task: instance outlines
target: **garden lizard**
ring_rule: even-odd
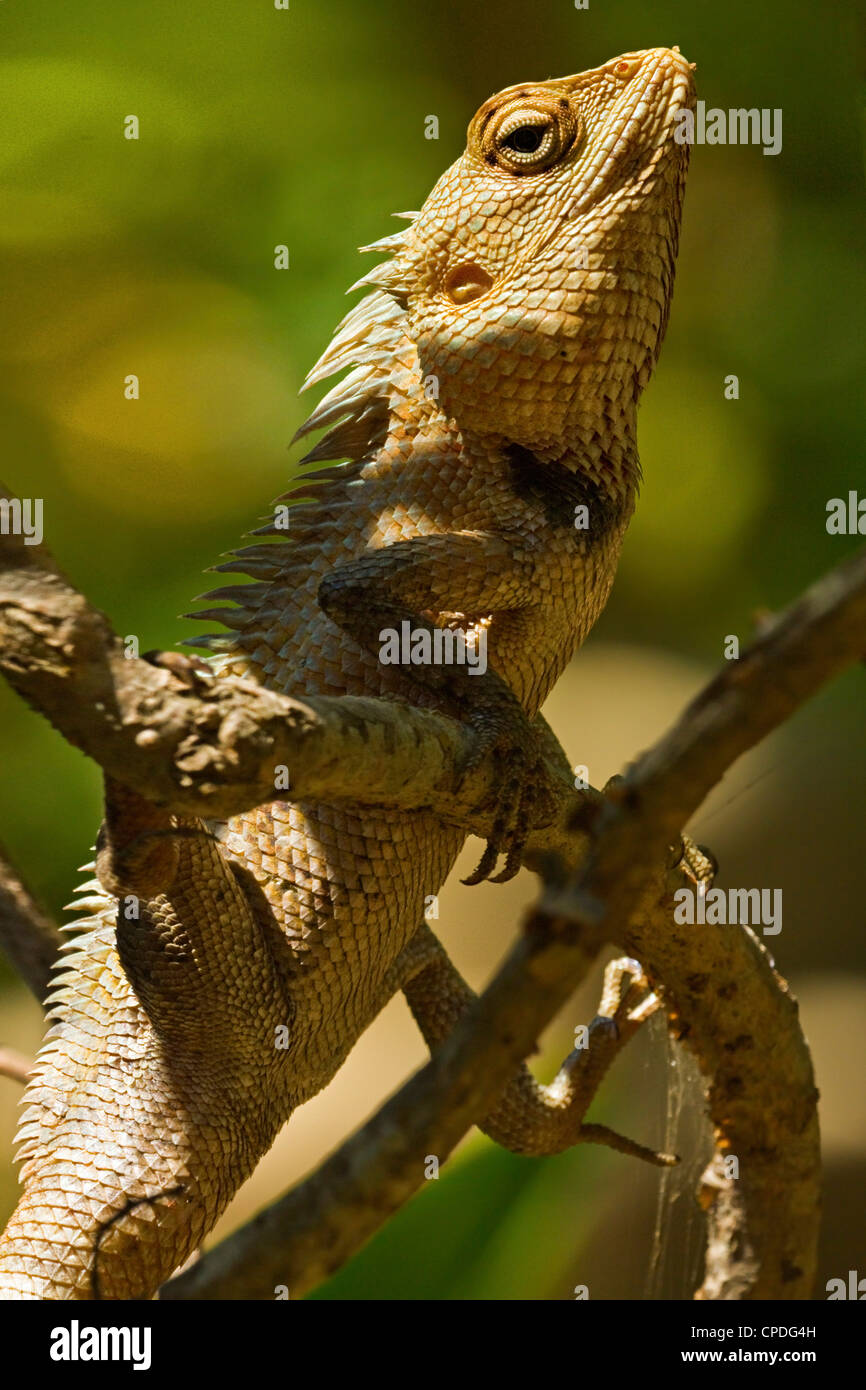
[[[677,113],[695,103],[691,67],[675,48],[628,53],[580,76],[514,85],[485,101],[468,127],[467,146],[404,229],[374,245],[389,257],[358,283],[369,291],[344,319],[308,382],[349,370],[313,411],[299,434],[327,429],[303,462],[326,463],[284,498],[289,534],[276,513],[259,540],[216,568],[250,577],[204,597],[221,605],[198,613],[229,631],[199,640],[211,653],[209,669],[241,675],[291,696],[366,694],[423,703],[464,721],[474,735],[467,767],[491,755],[502,767],[494,830],[473,882],[488,876],[503,855],[502,878],[517,872],[523,841],[546,796],[533,718],[607,601],[640,476],[635,430],[636,405],[654,367],[669,314],[688,151],[675,137]],[[445,881],[465,838],[432,810],[407,814],[378,807],[293,803],[275,773],[274,801],[222,824],[182,823],[110,781],[96,861],[50,1001],[51,1026],[29,1086],[19,1134],[25,1191],[0,1243],[0,1289],[4,1298],[148,1298],[198,1245],[296,1107],[323,1088],[390,996],[403,987],[428,1041],[435,1046],[465,1007],[468,992],[424,921],[424,905]],[[545,1153],[605,1132],[583,1123],[579,1058],[547,1089],[522,1072],[482,1127],[518,1152]],[[448,630],[465,638],[465,663],[388,664],[379,658],[384,636],[407,622],[423,638]],[[192,662],[178,679],[205,679]]]

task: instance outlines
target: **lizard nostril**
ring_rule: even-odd
[[[464,304],[476,299],[486,293],[494,283],[492,277],[481,267],[473,263],[466,263],[454,269],[446,276],[443,287],[445,294],[456,304]]]
[[[613,71],[616,76],[625,79],[629,79],[638,71],[641,66],[641,59],[632,59],[630,60],[620,60],[615,63],[613,67]]]

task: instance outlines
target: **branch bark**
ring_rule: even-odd
[[[574,791],[561,749],[550,741],[550,762],[560,777],[556,817],[533,831],[526,862],[547,875],[546,891],[523,936],[492,984],[426,1068],[312,1178],[163,1289],[163,1297],[273,1297],[273,1283],[288,1283],[297,1294],[337,1267],[422,1183],[424,1154],[446,1155],[469,1126],[485,1114],[546,1023],[573,991],[603,941],[616,941],[641,958],[706,1076],[719,1156],[734,1152],[741,1162],[740,1184],[706,1182],[712,1209],[705,1297],[807,1297],[811,1282],[818,1206],[818,1136],[811,1068],[793,1003],[756,939],[739,927],[674,930],[669,889],[659,870],[689,816],[736,758],[777,726],[826,681],[866,653],[866,556],[863,552],[821,580],[713,680],[670,731],[606,794]],[[125,655],[108,622],[60,575],[46,554],[7,536],[0,547],[0,666],[15,689],[111,776],[180,816],[223,817],[273,798],[275,766],[291,767],[293,799],[350,801],[404,808],[442,805],[448,819],[484,836],[497,775],[495,765],[480,768],[455,797],[452,782],[464,735],[450,719],[393,702],[344,698],[291,701],[232,677],[184,679]]]
[[[26,1083],[33,1068],[33,1060],[10,1048],[0,1047],[0,1074],[21,1084]]]
[[[17,693],[108,774],[153,803],[185,817],[224,818],[274,799],[276,768],[289,768],[292,797],[301,800],[351,800],[408,809],[428,806],[453,796],[453,768],[465,736],[454,721],[398,702],[350,697],[293,700],[235,677],[210,678],[191,670],[188,680],[127,652],[106,619],[61,575],[45,547],[28,547],[20,536],[0,536],[0,670]],[[484,768],[470,778],[451,808],[457,820],[485,798],[495,784],[495,770]]]
[[[271,1298],[273,1283],[287,1283],[297,1295],[337,1269],[422,1182],[424,1153],[446,1154],[471,1122],[487,1113],[501,1088],[504,1072],[529,1053],[533,1040],[577,986],[602,940],[616,939],[635,953],[661,988],[676,1032],[695,1053],[708,1084],[708,1103],[716,1131],[716,1172],[705,1175],[701,1196],[710,1213],[707,1267],[701,1298],[809,1298],[813,1281],[820,1206],[820,1153],[815,1090],[808,1048],[798,1026],[796,1004],[762,946],[747,927],[675,928],[670,887],[658,874],[667,847],[725,769],[866,648],[866,552],[824,578],[766,629],[737,665],[723,668],[662,740],[636,763],[606,798],[578,811],[579,825],[557,822],[547,843],[581,866],[568,883],[551,884],[505,966],[452,1037],[417,1076],[314,1175],[204,1257],[194,1270],[165,1285],[161,1298]],[[740,1183],[718,1177],[718,1162],[735,1155],[740,1165]],[[541,834],[533,860],[541,866]]]
[[[441,1164],[476,1119],[488,1112],[521,1061],[530,1053],[540,1032],[586,975],[602,942],[600,935],[551,922],[542,932],[527,932],[513,949],[494,981],[428,1064],[312,1176],[203,1257],[195,1267],[162,1287],[160,1299],[273,1299],[275,1286],[287,1285],[293,1297],[304,1294],[340,1267],[423,1184],[426,1156],[435,1155]]]
[[[48,991],[51,970],[63,943],[62,935],[50,917],[30,893],[0,846],[0,945],[14,967],[40,1002],[44,1001]]]

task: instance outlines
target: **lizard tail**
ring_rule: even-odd
[[[238,1021],[225,1007],[225,982],[207,977],[211,957],[187,940],[186,959],[176,934],[167,935],[158,961],[152,958],[159,922],[145,924],[149,971],[161,989],[171,976],[174,1013],[166,1018],[147,1008],[149,992],[135,975],[134,948],[117,952],[123,933],[116,903],[92,881],[78,906],[91,914],[66,929],[75,932],[49,998],[51,1026],[24,1097],[18,1137],[24,1192],[0,1242],[0,1299],[149,1299],[201,1242],[286,1119],[286,1107],[268,1104],[267,1079],[274,1055],[273,1033],[261,1039],[261,1057],[240,1056],[229,1034]],[[233,1002],[254,1018],[268,992],[268,953],[254,952],[264,970],[250,969]],[[195,1029],[209,1024],[208,1044],[195,1048]],[[242,900],[234,903],[243,930],[250,928]]]

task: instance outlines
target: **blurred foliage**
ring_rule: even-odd
[[[581,1151],[579,1164],[575,1152],[559,1155],[542,1166],[533,1160],[516,1158],[488,1142],[477,1142],[468,1157],[449,1167],[448,1182],[430,1180],[397,1220],[390,1222],[350,1264],[313,1295],[314,1300],[365,1299],[423,1300],[442,1298],[501,1300],[525,1299],[529,1287],[537,1298],[555,1297],[585,1239],[583,1227],[596,1216],[600,1165],[596,1154],[587,1164]]]
[[[825,501],[861,484],[864,262],[858,92],[862,46],[853,4],[734,0],[723,6],[630,0],[578,10],[567,0],[443,0],[408,6],[398,1],[294,0],[286,12],[263,0],[154,0],[129,6],[98,0],[74,7],[47,0],[37,8],[5,5],[0,12],[4,211],[0,226],[5,312],[0,381],[7,486],[45,501],[46,540],[78,584],[145,648],[171,645],[191,629],[175,619],[200,587],[198,573],[249,528],[292,473],[285,446],[305,413],[296,390],[345,308],[342,292],[363,272],[353,248],[387,232],[389,212],[419,206],[443,167],[460,153],[466,122],[487,94],[517,80],[582,70],[623,51],[676,42],[696,64],[700,96],[710,105],[782,108],[784,145],[777,158],[752,147],[700,147],[693,152],[672,321],[660,367],[642,410],[640,433],[645,485],[613,598],[594,638],[661,646],[715,664],[728,631],[748,639],[754,610],[783,603],[857,544],[825,533]],[[567,1258],[557,1214],[575,1169],[570,1155],[540,1169],[477,1145],[458,1161],[451,1181],[415,1202],[323,1296],[502,1297],[551,1296]],[[100,809],[97,771],[3,689],[0,836],[52,908],[67,899]],[[864,749],[854,730],[863,685],[850,678],[799,720],[797,737],[828,807],[863,783]],[[590,1162],[566,1232],[571,1243],[591,1219]],[[532,1252],[531,1273],[508,1281],[521,1249]],[[138,373],[142,399],[124,400],[123,378]],[[274,269],[276,244],[290,247],[291,269]],[[724,399],[724,377],[739,376],[740,400]],[[423,138],[427,114],[439,116],[439,141]],[[122,138],[127,115],[139,117],[140,139]],[[444,1191],[452,1230],[443,1230]]]

